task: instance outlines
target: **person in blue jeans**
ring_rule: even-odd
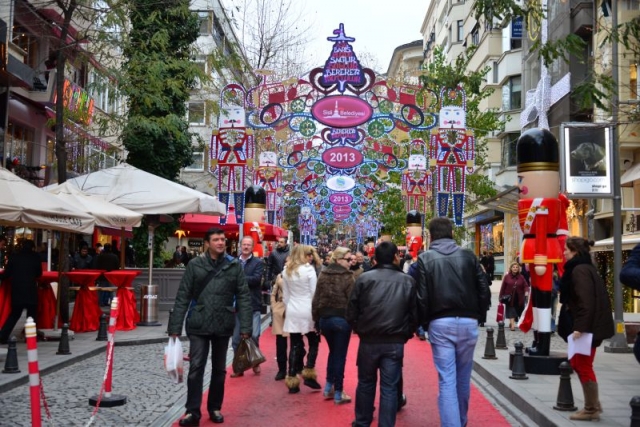
[[[399,269],[401,257],[396,245],[391,242],[382,242],[375,249],[376,266],[358,277],[350,297],[347,312],[347,319],[360,338],[357,360],[358,376],[358,385],[356,391],[355,412],[356,420],[352,425],[359,427],[368,427],[372,424],[378,374],[380,378],[380,395],[378,427],[390,427],[395,425],[398,402],[398,385],[401,375],[405,344],[413,335],[417,328],[416,291],[414,279]]]
[[[478,336],[478,323],[486,321],[486,313],[490,303],[490,292],[487,277],[474,253],[468,250],[460,248],[453,239],[453,228],[451,220],[445,217],[431,219],[429,226],[431,241],[429,250],[418,256],[418,270],[417,293],[419,321],[428,331],[435,366],[438,373],[439,385],[438,405],[442,427],[459,427],[466,426],[470,394],[470,383],[473,364],[473,356]]]
[[[329,264],[323,269],[318,278],[316,289],[312,302],[312,314],[314,322],[318,323],[321,334],[325,336],[329,349],[326,382],[324,390],[324,399],[333,399],[335,404],[342,404],[351,402],[351,397],[344,392],[343,387],[344,372],[348,348],[352,332],[351,327],[346,319],[346,311],[349,299],[355,282],[354,275],[350,268],[351,260],[356,258],[347,247],[338,247],[332,253]]]

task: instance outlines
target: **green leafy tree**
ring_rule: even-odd
[[[189,2],[185,0],[167,1],[133,0],[129,6],[130,30],[123,49],[125,58],[122,91],[127,96],[128,106],[127,122],[124,126],[122,138],[128,153],[127,162],[136,167],[175,182],[180,170],[192,162],[192,145],[197,136],[189,130],[186,105],[197,80],[205,78],[201,69],[192,60],[193,45],[199,34],[198,16],[189,9]],[[143,225],[135,230],[134,248],[141,262],[148,258],[146,220]],[[176,229],[176,222],[156,228],[154,243],[154,251],[158,256],[153,263],[160,263],[160,246]]]

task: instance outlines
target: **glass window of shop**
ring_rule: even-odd
[[[34,129],[22,125],[11,121],[9,121],[7,129],[5,145],[6,160],[5,167],[11,170],[11,163],[25,165],[29,165],[33,161],[34,151]]]
[[[487,250],[492,252],[496,256],[500,256],[504,255],[504,221],[502,220],[480,225],[480,230],[481,234],[480,239],[480,245],[481,251]]]

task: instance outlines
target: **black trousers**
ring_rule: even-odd
[[[21,316],[24,309],[28,310],[27,311],[27,317],[32,317],[34,321],[37,325],[37,302],[32,304],[12,304],[12,308],[11,312],[6,321],[2,327],[0,331],[0,341],[7,341],[13,329],[17,323]]]
[[[196,419],[201,419],[201,407],[203,392],[203,378],[209,352],[209,347],[211,347],[211,360],[212,364],[211,377],[209,392],[207,403],[207,408],[209,415],[213,415],[213,411],[220,410],[223,402],[226,371],[226,359],[228,346],[230,337],[221,337],[213,335],[206,336],[202,335],[190,335],[190,363],[187,381],[187,401],[185,405],[186,412],[192,414]]]

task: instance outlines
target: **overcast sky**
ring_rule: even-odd
[[[293,0],[291,4],[297,8],[304,20],[301,24],[302,28],[312,27],[311,41],[308,51],[309,58],[312,67],[323,66],[332,49],[332,43],[326,40],[340,24],[344,22],[346,35],[356,39],[353,45],[356,55],[361,59],[362,54],[371,54],[377,62],[377,72],[386,74],[394,49],[399,46],[421,39],[420,29],[428,8],[429,0]],[[246,4],[252,0],[222,0],[225,6]]]

